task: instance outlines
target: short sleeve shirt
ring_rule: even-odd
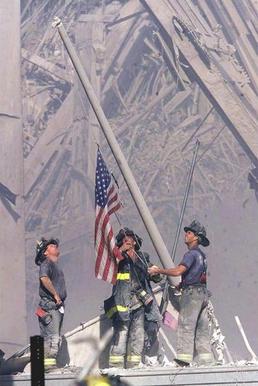
[[[46,259],[41,263],[39,273],[39,278],[46,277],[48,277],[51,281],[54,287],[63,302],[65,300],[67,296],[64,275],[62,270],[57,263],[52,262],[47,259]],[[39,294],[41,298],[45,297],[51,300],[53,300],[53,296],[52,295],[43,285],[41,281],[40,280]]]
[[[198,247],[196,248],[191,249],[187,252],[186,252],[180,264],[184,266],[188,269],[182,274],[182,285],[184,286],[196,284],[200,284],[201,282],[200,281],[201,275],[207,271],[207,260],[205,255]]]

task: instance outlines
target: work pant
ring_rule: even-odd
[[[144,354],[150,357],[154,356],[158,357],[159,353],[159,341],[158,337],[159,327],[159,323],[155,321],[149,321],[145,319],[145,323],[144,327],[145,331],[144,348]]]
[[[144,345],[144,309],[145,308],[141,307],[131,312],[130,319],[128,322],[115,322],[113,326],[114,330],[113,341],[111,347],[109,361],[109,367],[131,368],[137,366],[141,362],[143,349]]]
[[[39,317],[39,323],[41,335],[44,339],[44,347],[45,367],[50,366],[56,366],[56,359],[60,345],[61,335],[60,337],[63,320],[64,314],[58,310],[54,309],[50,309],[45,311],[48,313],[49,317],[43,319]],[[42,302],[41,305],[42,307]]]
[[[189,286],[183,289],[180,301],[180,308],[177,335],[177,359],[181,360],[188,363],[192,362],[194,360],[199,364],[207,364],[213,362],[214,357],[211,350],[210,341],[209,324],[207,312],[208,295],[206,286],[203,286]]]

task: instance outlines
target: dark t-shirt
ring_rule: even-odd
[[[41,263],[39,273],[39,278],[47,276],[51,281],[56,291],[60,297],[63,302],[65,300],[67,295],[66,290],[65,281],[63,272],[57,263],[52,262],[47,259],[46,259]],[[41,298],[46,297],[49,299],[53,300],[54,299],[52,295],[43,285],[41,281],[40,280],[39,294]]]
[[[192,249],[191,249],[187,252],[185,254],[180,264],[186,267],[187,269],[182,275],[182,284],[183,286],[187,285],[200,284],[201,282],[201,277],[203,273],[206,274],[207,268],[207,262],[205,254],[197,247]]]

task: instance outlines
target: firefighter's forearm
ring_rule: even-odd
[[[45,276],[43,277],[40,278],[40,279],[43,285],[54,297],[59,296],[52,283],[50,279],[48,278],[50,277]]]
[[[157,266],[153,266],[148,269],[148,273],[151,275],[156,274],[161,274],[169,276],[180,276],[185,272],[187,268],[183,265],[181,264],[177,266],[176,267],[167,269],[161,268]]]
[[[184,265],[180,264],[179,265],[173,268],[165,269],[164,268],[160,268],[158,269],[158,273],[163,274],[169,276],[180,276],[185,272],[187,268]]]
[[[159,268],[159,273],[162,274],[169,276],[180,276],[181,274],[182,273],[180,268],[178,267],[174,267],[176,268],[163,269],[165,268]]]

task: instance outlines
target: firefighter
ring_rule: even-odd
[[[64,314],[64,303],[67,295],[65,281],[63,272],[58,263],[60,251],[59,250],[59,240],[52,238],[48,240],[42,238],[40,242],[37,242],[35,263],[39,266],[39,282],[40,280],[39,291],[40,301],[36,314],[38,317],[41,335],[44,337],[44,356],[45,372],[56,368],[56,359],[58,352],[61,338],[60,337]]]
[[[116,284],[113,287],[112,296],[104,302],[105,311],[108,317],[112,319],[114,331],[113,340],[111,347],[109,361],[109,367],[129,368],[136,367],[142,362],[142,358],[144,346],[144,323],[147,315],[149,321],[158,323],[160,319],[159,309],[153,295],[150,283],[150,276],[148,273],[148,266],[150,266],[149,255],[140,251],[142,243],[142,239],[131,230],[127,228],[122,228],[116,236],[116,242],[115,257],[119,260]]]
[[[180,301],[180,306],[177,336],[177,357],[175,361],[178,366],[188,366],[194,360],[199,364],[205,365],[213,362],[214,358],[212,354],[210,343],[209,324],[207,312],[208,299],[207,282],[207,261],[204,252],[200,249],[199,245],[206,247],[210,244],[207,237],[205,228],[197,221],[193,221],[189,226],[184,228],[185,234],[185,243],[188,249],[179,265],[174,268],[165,269],[154,266],[150,267],[148,271],[151,274],[162,274],[170,276],[182,276],[182,280],[181,285],[182,293]]]

